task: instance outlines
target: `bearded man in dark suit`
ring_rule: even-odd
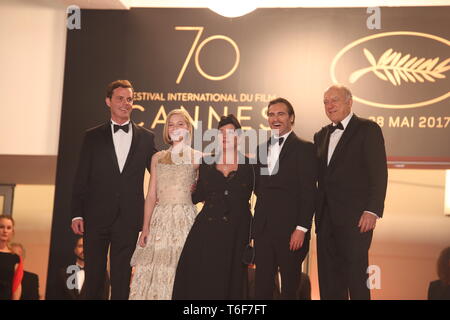
[[[301,266],[309,250],[310,233],[316,195],[317,163],[313,144],[298,137],[292,129],[295,119],[294,109],[289,101],[283,98],[278,98],[270,102],[267,108],[268,122],[273,134],[270,140],[258,147],[258,176],[256,189],[257,201],[255,209],[255,225],[254,229],[256,270],[255,293],[257,299],[273,299],[274,283],[275,276],[279,270],[281,278],[281,299],[296,299],[296,293],[300,282]]]

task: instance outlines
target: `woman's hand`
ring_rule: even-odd
[[[149,231],[148,229],[142,231],[138,241],[140,247],[142,247],[142,248],[146,246],[148,237]]]

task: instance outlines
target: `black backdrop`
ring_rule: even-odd
[[[329,122],[323,112],[322,100],[323,92],[335,79],[350,86],[356,98],[353,109],[360,116],[372,118],[382,126],[391,163],[399,165],[450,168],[449,113],[449,72],[445,69],[450,63],[444,64],[440,70],[434,68],[450,57],[450,7],[426,7],[422,8],[381,8],[381,30],[369,30],[365,24],[369,16],[365,8],[351,9],[259,9],[244,17],[232,19],[221,17],[207,9],[132,9],[128,11],[82,10],[81,30],[68,31],[60,137],[50,255],[46,297],[51,300],[59,297],[55,285],[59,268],[74,263],[73,250],[73,236],[70,229],[70,198],[82,135],[85,130],[109,119],[109,111],[104,102],[106,84],[117,79],[128,79],[132,81],[136,92],[133,120],[155,131],[159,148],[164,148],[161,136],[164,114],[183,105],[194,119],[203,120],[203,129],[217,124],[216,116],[227,112],[241,115],[242,125],[256,129],[264,128],[267,123],[262,111],[271,98],[283,96],[293,103],[297,117],[295,131],[310,141],[314,133]],[[420,76],[420,65],[407,74],[398,74],[387,64],[377,69],[382,77],[372,71],[364,74],[353,83],[348,82],[352,73],[371,66],[370,54],[376,61],[390,48],[399,53],[397,61],[405,58],[404,65],[413,58],[433,59],[439,57],[438,61],[425,76]],[[183,75],[179,74],[186,61],[186,68]],[[192,98],[189,94],[203,94]],[[221,76],[225,79],[213,80]]]

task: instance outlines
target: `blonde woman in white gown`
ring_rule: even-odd
[[[172,146],[167,150],[158,152],[152,157],[150,182],[145,204],[143,228],[130,264],[135,269],[131,284],[129,300],[171,300],[174,278],[179,257],[183,248],[187,236],[197,214],[196,208],[191,199],[191,190],[197,175],[201,153],[190,148],[190,137],[192,133],[192,126],[185,111],[177,109],[169,113],[163,132],[164,141]]]

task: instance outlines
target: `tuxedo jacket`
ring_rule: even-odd
[[[450,285],[444,283],[444,282],[440,280],[436,280],[431,282],[430,282],[428,290],[428,300],[450,300]]]
[[[23,278],[21,283],[22,285],[22,289],[21,300],[39,300],[39,279],[37,274],[26,271],[24,271]]]
[[[330,133],[327,125],[313,136],[319,161],[318,200],[316,215],[316,231],[320,230],[320,225],[326,204],[332,223],[341,226],[357,226],[363,211],[370,211],[382,218],[387,184],[387,166],[384,140],[381,129],[375,122],[353,115],[349,122],[336,147],[329,164],[327,166],[328,149]]]
[[[257,183],[256,188],[257,201],[255,209],[254,231],[254,235],[256,239],[261,232],[266,231],[272,236],[285,238],[290,236],[297,226],[301,226],[310,230],[314,213],[315,205],[317,173],[317,163],[313,144],[298,138],[294,132],[291,132],[284,143],[279,156],[278,163],[278,171],[272,175],[267,175],[261,174],[263,170],[267,168],[267,161],[261,157],[259,150],[262,148],[268,149],[268,142],[262,145],[258,149]]]
[[[80,292],[77,288],[69,289],[67,283],[68,279],[71,284],[73,281],[74,273],[67,273],[67,268],[63,268],[59,270],[58,281],[59,299],[64,300],[86,300],[87,298],[85,282],[82,286]],[[110,281],[107,271],[105,274],[104,288],[103,286],[101,296],[103,300],[108,300],[110,293]],[[69,277],[73,277],[70,280]]]
[[[156,151],[154,144],[154,134],[150,131],[131,122],[132,128],[132,143],[123,170],[120,172],[113,141],[110,121],[104,124],[88,130],[85,135],[81,150],[79,163],[74,182],[72,202],[72,217],[83,217],[86,223],[92,226],[110,226],[115,220],[119,214],[126,215],[126,219],[120,219],[129,228],[140,229],[142,225],[144,208],[143,182],[145,169],[149,170],[152,156]]]

